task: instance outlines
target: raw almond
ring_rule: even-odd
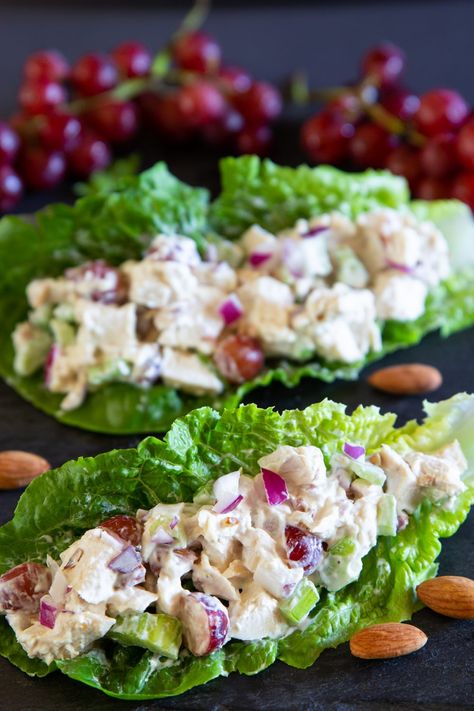
[[[42,473],[50,469],[50,465],[47,460],[35,454],[23,451],[15,450],[6,451],[0,452],[0,489],[13,489],[25,486],[33,479]]]
[[[459,576],[441,576],[426,581],[420,584],[417,588],[417,593],[418,597],[426,606],[444,616],[461,619],[474,619],[474,580]]]
[[[412,625],[397,623],[383,623],[368,627],[356,633],[350,640],[350,651],[355,656],[364,659],[381,659],[399,657],[417,651],[427,643],[427,637],[423,631]]]
[[[413,395],[431,392],[439,388],[442,383],[442,376],[439,370],[431,366],[418,363],[413,363],[384,368],[371,373],[367,380],[374,388],[391,394],[406,395]]]

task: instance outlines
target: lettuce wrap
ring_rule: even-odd
[[[21,497],[12,521],[0,528],[0,573],[25,560],[43,562],[48,554],[54,557],[87,529],[115,514],[134,514],[138,508],[150,508],[161,502],[190,501],[197,491],[223,473],[241,467],[244,473],[253,476],[260,470],[256,461],[279,445],[317,445],[322,451],[327,465],[345,439],[364,445],[369,453],[386,443],[402,454],[412,449],[430,453],[457,439],[469,466],[463,478],[466,488],[449,510],[425,500],[410,517],[408,526],[395,536],[383,536],[365,557],[359,579],[336,592],[322,591],[321,599],[312,612],[309,626],[281,639],[267,639],[249,643],[234,641],[208,656],[198,657],[182,653],[175,662],[161,661],[149,651],[135,647],[124,647],[110,639],[98,641],[90,651],[76,658],[47,665],[26,655],[6,621],[1,617],[0,653],[29,675],[42,676],[57,671],[120,699],[151,699],[179,694],[193,687],[232,672],[255,675],[278,659],[299,669],[312,665],[323,651],[347,641],[357,630],[377,622],[406,620],[422,605],[416,600],[415,587],[437,573],[436,561],[441,549],[440,538],[453,535],[467,515],[474,496],[474,395],[459,394],[444,402],[424,404],[427,416],[422,425],[412,421],[397,429],[395,414],[381,414],[377,407],[359,407],[349,416],[342,405],[326,400],[301,411],[277,412],[248,405],[220,413],[208,407],[196,410],[175,422],[163,441],[148,436],[136,449],[116,450],[91,458],[73,460],[33,481]]]
[[[40,409],[67,424],[104,433],[143,433],[166,430],[175,418],[194,408],[207,405],[220,409],[237,405],[253,389],[278,381],[289,387],[297,385],[304,376],[330,382],[337,378],[354,379],[368,362],[394,350],[416,344],[426,333],[439,329],[444,336],[474,323],[474,289],[472,275],[474,228],[468,208],[455,201],[410,204],[405,180],[382,171],[348,174],[329,167],[284,168],[251,155],[236,159],[229,158],[222,161],[222,192],[212,204],[206,190],[185,185],[170,174],[164,164],[159,164],[137,176],[127,176],[99,182],[72,206],[60,204],[47,207],[30,219],[6,217],[0,221],[0,256],[3,268],[0,277],[0,375],[26,399]],[[104,259],[114,266],[128,259],[139,259],[155,234],[182,234],[195,240],[202,254],[210,244],[222,247],[255,222],[273,231],[293,225],[297,218],[313,216],[335,209],[351,217],[378,207],[402,208],[409,206],[421,217],[431,219],[441,228],[449,243],[454,271],[445,281],[431,289],[423,315],[412,322],[385,321],[382,336],[382,350],[350,365],[313,358],[309,362],[299,363],[280,358],[270,359],[260,375],[240,386],[229,386],[217,397],[195,397],[158,383],[146,389],[127,383],[108,383],[89,393],[85,403],[75,410],[60,410],[61,396],[46,390],[42,372],[29,377],[18,376],[13,367],[14,352],[11,335],[15,327],[27,314],[26,287],[33,278],[61,275],[66,269],[94,259]]]

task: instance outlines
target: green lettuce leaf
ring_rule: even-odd
[[[225,159],[222,163],[223,192],[209,210],[207,192],[181,183],[160,163],[138,176],[128,175],[131,165],[125,164],[110,175],[102,176],[74,206],[54,205],[37,214],[34,222],[11,217],[0,220],[0,322],[0,374],[29,402],[64,423],[93,431],[117,434],[130,434],[163,431],[178,417],[197,407],[210,406],[220,409],[237,405],[255,389],[277,381],[294,388],[305,376],[332,383],[336,378],[355,379],[364,366],[389,352],[416,344],[428,333],[439,329],[444,336],[474,323],[474,269],[472,257],[467,257],[473,237],[474,224],[467,208],[459,202],[413,203],[412,208],[420,217],[433,219],[446,234],[457,260],[463,267],[431,292],[425,313],[416,321],[407,323],[386,322],[383,332],[383,350],[355,364],[328,363],[317,359],[302,364],[281,359],[270,361],[261,375],[237,388],[228,387],[219,398],[194,397],[159,384],[145,390],[130,384],[118,383],[104,385],[89,395],[82,407],[70,412],[60,411],[62,396],[45,390],[42,372],[26,379],[14,373],[11,334],[16,324],[27,316],[25,287],[34,277],[59,275],[66,268],[94,258],[103,258],[117,264],[127,259],[140,257],[150,238],[158,231],[168,234],[178,232],[193,238],[202,250],[207,243],[222,244],[222,239],[211,228],[232,237],[256,221],[268,228],[277,230],[292,224],[299,217],[337,208],[352,215],[379,206],[399,207],[409,205],[406,184],[402,179],[381,171],[348,174],[326,166],[313,169],[305,166],[294,169],[281,167],[253,156]]]
[[[149,436],[135,449],[119,450],[71,462],[34,480],[20,499],[13,520],[0,528],[0,573],[26,559],[44,561],[46,554],[56,555],[86,530],[112,514],[134,513],[138,507],[149,508],[160,501],[169,503],[191,499],[197,490],[223,473],[242,467],[245,474],[254,475],[258,470],[257,460],[283,443],[295,446],[314,444],[322,449],[327,464],[343,439],[362,443],[370,452],[385,442],[402,452],[414,447],[431,452],[458,437],[468,461],[467,490],[460,496],[454,510],[448,511],[425,502],[413,515],[407,528],[394,537],[383,537],[365,558],[360,579],[336,593],[323,593],[308,628],[282,639],[246,643],[234,641],[218,652],[200,659],[183,653],[177,662],[164,662],[141,648],[124,648],[108,639],[100,642],[89,652],[73,660],[57,662],[57,666],[65,675],[122,699],[148,699],[177,694],[212,679],[235,671],[254,675],[279,659],[300,669],[312,664],[323,650],[347,640],[356,630],[376,622],[408,619],[419,606],[413,591],[418,583],[436,574],[441,537],[452,536],[464,519],[474,498],[474,447],[471,434],[474,427],[474,397],[462,394],[441,403],[426,405],[428,416],[422,425],[412,421],[401,428],[395,427],[396,415],[380,413],[378,407],[360,407],[348,416],[343,405],[326,400],[304,410],[279,412],[250,405],[220,412],[204,407],[175,422],[163,441]],[[0,653],[29,674],[43,675],[53,670],[40,662],[29,660],[14,639],[6,623],[1,622]]]

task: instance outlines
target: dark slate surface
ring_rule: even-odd
[[[178,698],[153,702],[119,702],[55,673],[44,680],[32,680],[1,658],[0,711],[103,711],[117,707],[138,710],[167,708],[214,711],[302,710],[375,711],[433,711],[474,708],[472,692],[473,623],[444,619],[426,610],[417,614],[415,621],[431,638],[425,648],[413,656],[385,662],[365,662],[351,658],[347,645],[325,652],[317,663],[308,670],[294,670],[279,663],[255,677],[234,676],[218,680]],[[417,90],[437,85],[456,86],[473,100],[471,64],[474,5],[470,0],[457,0],[447,3],[412,0],[408,3],[343,2],[279,4],[239,3],[217,3],[208,27],[221,37],[229,57],[248,66],[259,75],[276,80],[287,74],[290,67],[307,66],[314,80],[327,84],[354,74],[354,63],[363,48],[384,36],[405,46],[410,56],[409,80]],[[108,3],[97,1],[87,9],[72,1],[67,6],[33,2],[2,3],[0,26],[0,65],[4,70],[0,87],[0,116],[13,108],[20,64],[28,52],[46,46],[58,46],[73,58],[90,49],[103,49],[127,38],[137,38],[158,46],[176,24],[184,3],[161,10],[151,9],[150,3],[135,3],[133,10],[123,5],[111,12]],[[81,455],[92,455],[117,447],[133,446],[139,438],[102,436],[65,427],[32,408],[0,382],[0,449],[20,448],[43,454],[54,466]],[[401,422],[421,415],[421,398],[399,398],[378,394],[365,383],[365,372],[359,382],[327,385],[307,380],[291,392],[278,385],[253,395],[260,406],[303,407],[326,396],[345,403],[352,409],[359,404],[374,404],[397,413]],[[444,375],[443,387],[430,398],[441,399],[462,390],[473,391],[474,328],[444,341],[432,334],[420,346],[388,357],[383,364],[419,361],[436,365]],[[216,156],[212,151],[195,148],[167,148],[154,141],[142,147],[146,163],[164,157],[181,179],[217,188]],[[474,569],[474,515],[459,533],[443,544],[440,572],[472,576]],[[275,158],[282,163],[296,164],[301,158],[295,129],[288,125],[280,127]],[[19,492],[0,492],[0,524],[11,518]],[[28,197],[21,207],[24,212],[37,208],[48,199],[69,198],[67,188],[53,195]]]

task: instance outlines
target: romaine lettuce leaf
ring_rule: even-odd
[[[301,364],[280,359],[271,361],[261,375],[237,388],[230,387],[218,398],[196,398],[160,384],[146,390],[124,383],[108,384],[89,394],[85,403],[73,412],[60,411],[61,395],[47,392],[41,372],[25,379],[14,372],[11,335],[15,325],[27,316],[25,287],[34,277],[59,274],[66,268],[92,258],[104,258],[114,263],[138,257],[153,234],[179,232],[195,239],[202,249],[208,240],[214,243],[222,238],[208,231],[212,227],[232,237],[256,220],[270,229],[279,229],[294,223],[298,217],[338,208],[352,215],[377,206],[408,206],[407,186],[402,179],[384,172],[370,171],[360,174],[348,174],[326,166],[314,169],[304,166],[295,169],[281,167],[253,156],[238,157],[222,161],[223,191],[209,211],[207,191],[185,185],[172,176],[161,162],[138,176],[126,175],[96,186],[73,206],[54,205],[38,213],[34,222],[14,217],[0,219],[0,323],[0,374],[28,401],[64,423],[94,431],[118,434],[146,433],[166,430],[175,419],[198,407],[206,405],[219,408],[235,406],[254,389],[278,381],[289,387],[296,386],[304,376],[330,382],[338,378],[354,380],[365,365],[389,352],[418,343],[428,332],[440,329],[444,336],[474,323],[474,267],[456,272],[431,292],[425,313],[415,322],[387,322],[384,326],[382,351],[352,365],[315,360]],[[465,206],[455,201],[437,203],[414,203],[413,209],[422,217],[432,218],[445,233],[463,265],[473,263],[465,256],[472,239],[473,221]]]
[[[223,473],[242,467],[246,474],[254,475],[258,470],[257,460],[283,443],[295,446],[313,444],[321,447],[327,464],[342,440],[359,441],[370,452],[385,442],[401,451],[414,447],[429,452],[458,437],[468,461],[467,490],[459,497],[455,510],[449,511],[424,503],[411,518],[409,526],[395,537],[381,537],[376,546],[365,558],[360,579],[336,593],[323,593],[308,628],[279,641],[268,640],[252,643],[233,642],[205,659],[184,655],[175,663],[160,663],[151,653],[137,648],[123,648],[109,639],[97,644],[90,652],[72,660],[56,663],[62,673],[120,698],[144,699],[177,694],[211,679],[237,671],[246,674],[258,673],[277,658],[300,669],[312,664],[323,650],[347,640],[356,630],[375,622],[408,619],[419,606],[413,587],[436,573],[441,537],[452,536],[464,519],[474,498],[474,448],[471,435],[474,425],[474,396],[462,394],[441,403],[425,405],[429,416],[421,426],[414,421],[396,429],[394,414],[381,414],[377,407],[360,407],[347,416],[344,406],[327,400],[300,411],[277,412],[250,405],[220,412],[202,407],[175,422],[163,441],[153,437],[145,438],[136,449],[118,450],[90,458],[69,462],[33,481],[22,496],[12,521],[0,528],[0,573],[26,559],[44,561],[46,554],[56,555],[83,532],[113,514],[135,512],[138,507],[148,508],[159,502],[190,501],[197,490]],[[6,621],[1,621],[0,653],[29,674],[45,674],[52,670],[40,662],[29,660],[16,643]]]

